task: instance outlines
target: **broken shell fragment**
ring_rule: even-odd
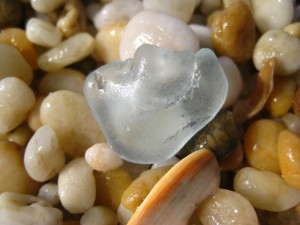
[[[218,164],[212,152],[206,149],[196,151],[179,162],[164,175],[153,188],[140,206],[135,212],[129,221],[127,225],[166,225],[164,224],[180,225],[187,224],[194,211],[196,210],[199,204],[205,200],[208,196],[214,192],[219,185],[220,179]]]
[[[129,59],[123,62],[116,62],[107,64],[91,73],[85,81],[84,92],[87,101],[103,131],[107,141],[120,156],[127,161],[139,163],[153,163],[166,160],[177,153],[189,139],[213,119],[223,105],[227,95],[228,87],[226,76],[214,53],[208,49],[201,49],[195,54],[188,51],[174,51],[163,49],[153,45],[143,45],[137,50],[133,59]]]

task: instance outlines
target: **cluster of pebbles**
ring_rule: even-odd
[[[87,0],[1,0],[0,6],[0,224],[7,225],[127,225],[151,225],[155,224],[190,225],[244,224],[255,225],[300,224],[300,5],[298,0],[185,0]],[[228,93],[220,113],[227,112],[226,119],[216,119],[197,135],[175,156],[168,160],[150,165],[133,163],[122,159],[107,142],[83,94],[83,85],[88,74],[103,65],[132,58],[139,47],[148,44],[175,51],[187,50],[195,53],[202,48],[208,48],[214,51],[225,73],[228,84]]]

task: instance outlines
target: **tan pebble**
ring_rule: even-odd
[[[8,140],[17,144],[20,146],[25,146],[27,144],[31,137],[33,133],[31,129],[26,125],[21,125],[9,133],[8,134],[7,138]]]
[[[37,96],[36,102],[34,106],[30,111],[27,118],[27,123],[31,130],[36,131],[40,126],[41,128],[42,124],[40,118],[40,107],[42,103],[45,98],[45,96],[39,96],[38,98]]]
[[[0,42],[0,59],[1,57],[0,64],[0,79],[4,79],[3,78],[12,76],[17,77],[24,81],[25,83],[30,84],[33,78],[33,73],[31,68],[19,51],[13,47],[9,46],[10,45],[2,44]]]
[[[86,150],[85,154],[85,158],[88,164],[95,170],[104,172],[116,169],[122,165],[123,161],[115,151],[106,143],[97,143]]]
[[[14,77],[8,77],[0,80],[0,104],[1,108],[0,115],[0,133],[4,134],[12,130],[22,123],[26,118],[30,110],[34,107],[35,101],[35,96],[33,92],[28,85],[18,78]]]
[[[24,166],[23,159],[23,151],[15,144],[10,142],[4,141],[0,141],[0,169],[1,173],[0,180],[0,193],[7,192],[12,192],[24,194],[31,194],[35,195],[38,191],[40,185],[31,178],[27,173]]]
[[[253,15],[257,26],[259,30],[263,33],[269,30],[282,28],[288,24],[293,20],[294,11],[293,0],[286,0],[282,1],[276,0],[263,0],[265,1],[257,0],[251,0],[251,3]]]
[[[80,224],[83,225],[116,225],[118,224],[118,220],[116,212],[115,213],[112,209],[102,206],[96,206],[91,208],[83,214],[80,220]]]
[[[127,24],[127,22],[119,22],[121,23],[117,23],[110,25],[106,26],[100,29],[96,36],[96,52],[99,58],[99,60],[103,61],[105,63],[111,63],[111,62],[120,60],[119,51],[120,42],[125,28]]]
[[[69,162],[63,169],[59,174],[58,181],[58,191],[60,200],[64,208],[70,212],[75,214],[84,212],[93,206],[95,201],[96,195],[96,186],[92,168],[87,164],[84,158],[76,158]]]
[[[294,95],[293,108],[294,114],[298,116],[299,118],[300,116],[300,86],[298,86],[295,96]]]
[[[59,203],[58,186],[56,183],[45,183],[39,190],[37,197],[38,197],[47,201],[51,203],[53,206],[57,206]]]
[[[247,160],[249,164],[253,167],[257,169],[268,170],[280,174],[281,172],[279,165],[278,158],[277,147],[278,137],[279,133],[285,129],[283,125],[273,120],[267,119],[260,119],[260,120],[253,122],[247,129],[243,138],[244,142],[244,149]]]
[[[96,181],[96,198],[95,205],[102,205],[110,208],[114,210],[116,212],[119,206],[124,192],[128,187],[132,181],[132,180],[128,172],[124,171],[126,170],[119,168],[118,169],[106,172],[105,173],[96,171],[94,173]]]
[[[270,30],[265,33],[260,37],[255,46],[253,54],[253,61],[255,66],[257,70],[261,70],[264,65],[270,58],[275,57],[277,58],[277,62],[275,68],[275,75],[282,75],[280,76],[290,75],[294,73],[300,69],[300,62],[299,58],[300,46],[300,40],[293,36],[282,30]]]
[[[278,146],[279,164],[282,172],[282,176],[287,183],[291,186],[300,189],[300,137],[291,131],[287,130],[283,130],[279,135],[278,140]]]
[[[234,178],[234,190],[250,201],[251,204],[256,208],[265,210],[269,211],[278,212],[284,211],[293,207],[300,203],[300,190],[292,187],[288,185],[280,175],[272,172],[259,170],[249,167],[245,167],[237,172]]]
[[[60,29],[61,33],[66,37],[69,37],[77,33],[85,31],[87,26],[87,20],[84,6],[83,6],[81,1],[77,0],[68,0],[64,6],[64,7],[57,21],[56,26],[56,27]]]
[[[236,3],[238,1],[236,0],[222,0],[223,6],[225,8],[227,8],[231,6],[231,5]],[[244,3],[250,7],[251,7],[251,0],[237,0]]]
[[[283,30],[288,33],[298,38],[299,40],[300,38],[300,22],[294,22],[296,23],[292,23],[284,27]]]
[[[122,196],[120,205],[118,209],[118,218],[122,225],[126,225],[133,214],[136,210],[138,208],[154,186],[161,178],[171,167],[172,166],[166,166],[164,167],[160,167],[149,170],[147,170],[141,173],[127,188]]]
[[[256,40],[255,37],[255,24],[249,6],[242,2],[239,1],[217,14],[212,22],[211,29],[212,41],[214,45],[215,49],[218,54],[227,56],[233,59],[237,63],[243,63],[250,59],[252,55]],[[226,24],[226,26],[223,25]]]
[[[132,179],[136,179],[141,173],[148,169],[149,169],[150,165],[148,164],[138,164],[134,163],[124,160],[123,161],[123,165],[120,167],[123,169],[127,172],[128,172],[130,176]]]
[[[36,181],[43,182],[48,180],[52,178],[58,174],[65,164],[65,156],[59,144],[55,133],[53,129],[48,126],[44,125],[37,130],[32,137],[26,147],[24,158],[24,162],[27,173]]]
[[[65,68],[54,72],[50,72],[46,74],[41,79],[38,87],[39,91],[42,95],[46,95],[50,93],[50,92],[54,92],[60,90],[67,90],[75,92],[82,94],[83,92],[83,84],[86,77],[83,73],[78,70],[73,69],[69,68]]]
[[[53,48],[41,55],[38,59],[38,64],[39,68],[45,71],[50,72],[59,70],[65,67],[81,60],[85,58],[91,54],[94,50],[95,44],[94,38],[90,34],[82,32],[84,33],[79,33],[67,39],[62,42],[57,46]]]
[[[144,0],[143,2],[143,6],[145,10],[156,10],[167,14],[178,18],[187,23],[191,18],[195,9],[196,5],[196,1],[194,0],[183,1],[177,0],[167,0],[163,1],[157,0]]]
[[[274,80],[274,85],[273,90],[270,95],[266,103],[266,108],[270,114],[274,117],[278,117],[282,116],[288,112],[292,107],[293,103],[293,99],[296,91],[296,84],[294,80],[290,77],[275,77]]]
[[[198,216],[203,225],[220,225],[218,224],[227,225],[240,225],[244,224],[251,225],[257,225],[259,224],[257,216],[255,211],[253,207],[248,200],[238,193],[236,192],[224,189],[219,189],[207,199],[200,206],[197,211]]]
[[[55,131],[61,147],[66,153],[73,157],[83,156],[87,148],[99,142],[106,142],[99,127],[84,97],[80,94],[71,91],[61,90],[62,91],[57,91],[50,94],[45,98],[41,106],[40,115],[42,124],[47,125]]]
[[[295,133],[299,135],[300,135],[300,117],[299,117],[292,113],[287,113],[281,117],[281,120],[286,127],[286,128]]]

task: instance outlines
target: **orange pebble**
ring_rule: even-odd
[[[300,117],[300,88],[299,86],[294,97],[293,106],[293,110],[295,114],[296,115]]]
[[[283,116],[285,114],[289,111],[293,104],[293,100],[296,90],[296,82],[290,77],[275,77],[274,82],[274,86],[273,90],[268,99],[266,103],[266,108],[272,116],[277,117]]]
[[[278,136],[281,131],[285,130],[285,127],[280,123],[270,119],[260,119],[251,124],[246,131],[244,137],[244,148],[246,157],[250,165],[255,168],[262,170],[266,170],[280,174],[281,172],[279,165],[278,159],[277,146]]]
[[[240,165],[243,159],[243,154],[244,156],[242,145],[241,147],[241,143],[238,143],[238,144],[232,153],[232,154],[227,157],[219,163],[220,170],[223,171],[232,171],[238,168]]]
[[[282,174],[282,176],[289,185],[300,189],[300,137],[291,131],[289,130],[284,130],[279,134],[278,141],[278,149],[279,163],[281,168]]]
[[[7,28],[0,31],[0,43],[2,43],[10,45],[14,47],[18,50],[20,51],[20,52],[29,64],[34,71],[37,67],[37,61],[38,55],[36,50],[33,44],[28,39],[24,30],[19,28]]]

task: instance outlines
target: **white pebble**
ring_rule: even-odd
[[[85,158],[88,164],[95,170],[104,172],[116,169],[122,165],[123,161],[115,151],[106,143],[97,143],[86,150],[85,154]]]
[[[89,209],[89,210],[84,213],[80,220],[80,224],[83,225],[116,225],[118,224],[118,220],[117,215],[112,209],[102,206],[96,206]]]
[[[238,98],[242,90],[243,86],[243,82],[241,74],[237,66],[231,58],[224,56],[218,58],[219,62],[221,65],[225,73],[227,80],[229,86],[228,89],[227,97],[223,106],[223,108],[225,108],[233,104]]]
[[[292,187],[287,184],[280,175],[272,172],[260,170],[255,169],[251,167],[245,167],[237,172],[234,178],[234,190],[250,201],[253,206],[257,208],[269,211],[279,212],[287,210],[295,206],[300,203],[300,190]]]
[[[56,225],[61,225],[63,222],[63,213],[58,209],[53,207],[50,203],[46,201],[31,195],[28,195],[11,192],[5,192],[0,195],[0,224],[3,225]]]
[[[81,60],[90,55],[94,50],[95,44],[95,40],[90,34],[83,32],[84,33],[79,33],[67,39],[54,48],[51,49],[39,57],[37,62],[40,69],[49,72],[56,71],[65,67]]]
[[[245,224],[250,225],[257,225],[259,224],[257,216],[255,210],[248,200],[236,192],[224,189],[219,189],[202,203],[199,208],[197,213],[200,220],[203,225],[241,225]]]
[[[144,44],[151,44],[156,45],[160,47],[178,51],[183,50],[189,50],[195,52],[199,49],[199,41],[197,37],[190,27],[186,24],[180,20],[174,17],[155,11],[150,10],[146,10],[141,12],[132,18],[127,25],[120,43],[120,59],[123,60],[130,58],[132,58],[137,48]]]
[[[214,48],[211,38],[211,29],[207,26],[195,24],[190,24],[189,26],[194,32],[198,38],[201,45],[201,48],[209,48],[213,50]]]
[[[45,47],[53,47],[57,45],[61,42],[62,38],[62,34],[59,29],[50,23],[40,19],[36,18],[32,18],[30,19],[29,19],[26,25],[26,35],[30,41],[36,44],[37,45]]]
[[[42,78],[39,83],[39,92],[44,95],[46,95],[50,93],[50,92],[54,92],[60,90],[67,90],[75,92],[82,94],[83,92],[83,84],[86,77],[83,73],[77,70],[68,68],[65,68],[54,72],[50,72],[46,74]]]
[[[293,0],[251,0],[253,16],[256,24],[259,30],[263,33],[269,30],[276,29],[280,29],[287,25],[288,24],[293,20],[294,12]]]
[[[179,163],[179,159],[175,156],[171,157],[170,159],[156,163],[151,166],[151,169],[154,169],[160,167],[175,165],[178,161]]]
[[[27,172],[33,179],[37,181],[42,182],[46,181],[52,178],[58,174],[65,164],[65,158],[64,153],[61,148],[59,144],[55,133],[51,127],[44,125],[37,130],[32,137],[28,143],[25,151],[24,160],[25,167]]]
[[[191,19],[192,16],[196,6],[196,1],[194,0],[188,0],[184,1],[180,0],[163,0],[165,1],[159,0],[143,0],[143,5],[145,10],[156,10],[167,14],[175,17],[182,20],[182,21],[187,22]]]
[[[83,213],[94,205],[94,203],[96,196],[96,186],[92,168],[87,164],[84,158],[77,158],[69,162],[59,174],[58,181],[58,191],[61,203],[65,209],[72,213]]]
[[[49,94],[44,100],[40,109],[40,117],[43,125],[47,125],[55,131],[61,147],[66,153],[73,157],[79,157],[84,156],[84,152],[92,145],[105,140],[98,124],[89,107],[84,97],[80,94],[71,91],[61,90]]]
[[[3,44],[0,43],[0,79],[4,79],[3,78],[12,76],[17,77],[24,81],[25,83],[30,84],[33,78],[33,74],[32,70],[30,66],[21,54],[17,49],[9,45]]]
[[[38,195],[38,198],[45,200],[49,202],[54,206],[57,206],[59,203],[58,186],[56,183],[46,183],[40,188],[37,197]]]
[[[281,119],[284,124],[288,129],[297,134],[300,135],[300,117],[299,117],[292,113],[286,113],[285,115],[281,117]]]
[[[96,28],[99,30],[103,27],[106,26],[116,23],[129,21],[132,17],[144,9],[141,1],[137,0],[114,0],[116,1],[111,1],[111,2],[104,5],[97,13],[93,12],[94,16],[93,17],[93,22]]]
[[[34,10],[43,13],[49,13],[53,11],[62,5],[67,1],[65,0],[50,0],[52,1],[46,0],[31,0],[31,5]]]
[[[260,71],[264,65],[264,63],[272,57],[276,57],[277,61],[275,68],[275,75],[290,75],[294,73],[300,69],[300,62],[299,58],[300,46],[300,40],[294,36],[291,35],[282,30],[270,30],[263,34],[259,39],[256,44],[253,55],[253,61],[256,69]]]
[[[5,134],[12,130],[22,123],[26,118],[30,110],[34,107],[35,103],[35,96],[33,92],[28,85],[18,78],[14,77],[8,77],[1,80],[0,81],[0,134]]]

